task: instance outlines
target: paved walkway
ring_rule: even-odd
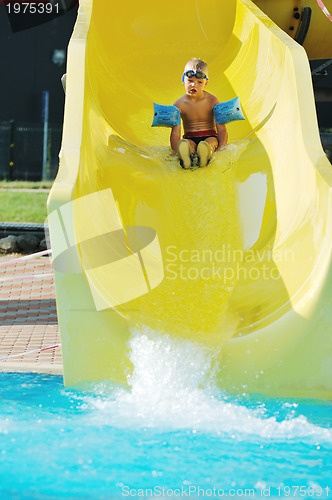
[[[25,371],[45,373],[62,373],[61,348],[57,320],[52,268],[48,256],[34,256],[23,257],[15,256],[0,257],[0,371]]]

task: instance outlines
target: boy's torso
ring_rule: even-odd
[[[213,112],[213,107],[218,101],[213,95],[205,91],[204,90],[203,98],[196,99],[192,99],[186,95],[183,96],[175,103],[180,110],[185,133],[192,131],[198,131],[215,130],[216,128]]]

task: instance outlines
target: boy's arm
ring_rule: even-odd
[[[172,128],[170,136],[170,144],[173,150],[173,151],[177,152],[177,145],[181,138],[181,125],[177,125],[173,127]]]
[[[217,149],[220,150],[223,146],[227,144],[228,138],[228,133],[225,125],[223,124],[217,124],[218,142],[219,144]]]

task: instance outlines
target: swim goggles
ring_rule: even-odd
[[[198,79],[204,79],[208,80],[208,77],[203,71],[199,70],[196,71],[192,70],[188,70],[184,72],[182,76],[182,82],[184,82],[185,77],[190,78],[196,77]]]

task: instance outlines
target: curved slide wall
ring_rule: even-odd
[[[228,390],[312,397],[332,396],[331,191],[332,173],[320,144],[309,66],[305,51],[248,0],[212,0],[207,10],[204,0],[160,3],[145,0],[130,7],[109,0],[89,1],[80,1],[80,11],[68,52],[66,106],[60,168],[48,201],[50,231],[66,385],[106,379],[122,383],[131,371],[128,342],[133,331],[156,332],[196,341],[212,351],[218,369],[220,386]],[[246,120],[228,124],[229,143],[206,168],[184,172],[170,153],[168,129],[152,128],[153,103],[172,104],[183,91],[181,76],[185,62],[194,55],[209,62],[209,91],[225,101],[239,95]]]
[[[331,2],[327,0],[288,0],[255,0],[255,4],[261,9],[283,30],[290,36],[296,40],[301,40],[309,59],[323,59],[332,57],[332,26],[328,16],[330,14],[327,8],[331,10]],[[323,12],[325,6],[325,16]]]

